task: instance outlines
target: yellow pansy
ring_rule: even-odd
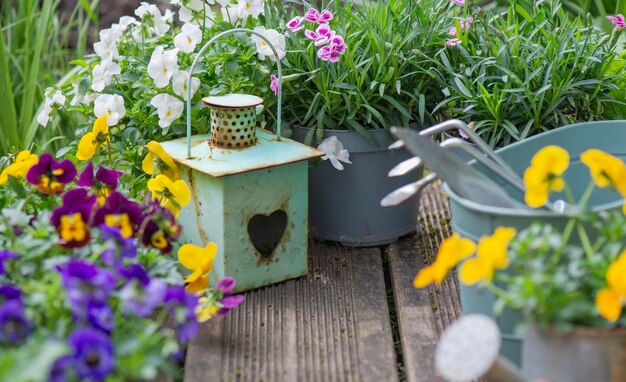
[[[105,216],[104,221],[105,225],[112,228],[118,228],[121,235],[125,238],[129,238],[133,236],[134,232],[132,223],[128,214],[126,213],[122,213],[120,214],[109,214]]]
[[[462,237],[457,233],[453,233],[449,238],[443,241],[436,256],[435,261],[430,265],[422,269],[414,279],[413,284],[415,288],[422,288],[434,282],[438,285],[442,283],[450,269],[457,265],[459,261],[473,254],[476,249],[476,245],[472,240]]]
[[[626,302],[626,250],[620,254],[620,256],[609,267],[606,274],[607,288],[603,288],[596,296],[595,303],[600,315],[609,321],[614,322],[618,320],[622,312],[622,308]]]
[[[149,151],[142,163],[142,169],[147,174],[152,175],[156,172],[167,176],[173,181],[180,179],[180,171],[178,166],[172,158],[163,148],[159,142],[151,141],[146,146]]]
[[[603,188],[610,186],[617,190],[623,198],[626,198],[626,164],[620,159],[602,151],[596,149],[592,149],[584,152],[581,156],[581,161],[589,168],[591,176],[594,182],[598,187]],[[626,202],[623,207],[623,211],[626,215]]]
[[[526,203],[531,207],[536,208],[541,207],[548,202],[549,193],[552,191],[563,191],[565,184],[561,176],[565,172],[569,165],[569,155],[567,151],[559,146],[551,145],[543,148],[538,151],[532,159],[530,167],[524,172],[524,185],[526,189],[525,198]]]
[[[207,321],[212,318],[216,315],[220,308],[213,304],[209,303],[209,299],[205,297],[199,298],[199,303],[195,311],[198,322],[202,323]]]
[[[205,248],[202,248],[193,244],[186,244],[181,247],[178,252],[178,259],[184,267],[192,271],[192,274],[188,276],[185,280],[187,284],[186,288],[189,292],[194,293],[201,292],[207,289],[209,284],[209,278],[208,276],[213,264],[217,251],[217,245],[211,241]]]
[[[468,260],[462,264],[459,272],[459,276],[462,282],[469,285],[474,284],[480,281],[491,281],[494,270],[498,269],[500,270],[508,268],[508,258],[507,253],[509,244],[516,234],[515,228],[498,227],[492,236],[482,236],[478,244],[477,256]]]
[[[79,243],[85,241],[85,240],[89,234],[88,228],[85,222],[83,221],[82,216],[79,212],[69,215],[65,215],[61,216],[60,220],[59,233],[60,237],[67,242],[77,242]]]
[[[38,163],[38,159],[37,155],[33,154],[28,150],[23,150],[17,154],[14,163],[6,167],[0,174],[0,185],[4,184],[8,179],[9,175],[15,178],[24,178],[32,166]]]
[[[88,160],[93,157],[98,149],[108,144],[109,139],[108,135],[109,131],[109,127],[107,123],[107,116],[106,113],[94,121],[93,129],[82,137],[79,143],[76,157],[80,160]]]
[[[177,218],[180,212],[180,209],[187,205],[191,199],[191,194],[189,189],[185,182],[181,180],[172,181],[170,178],[164,175],[160,174],[148,181],[148,187],[151,192],[154,199],[159,200],[162,206],[169,209]]]

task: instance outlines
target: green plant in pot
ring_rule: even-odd
[[[446,26],[442,19],[455,5],[448,1],[406,1],[373,2],[367,5],[342,7],[335,3],[328,23],[318,24],[314,15],[320,12],[310,7],[302,17],[296,16],[288,25],[291,30],[287,43],[288,47],[286,77],[283,92],[285,104],[285,123],[292,128],[294,139],[319,147],[332,160],[346,159],[350,162],[335,167],[331,161],[322,161],[310,169],[310,215],[311,233],[316,238],[335,241],[348,245],[370,246],[393,241],[399,237],[415,230],[418,199],[413,197],[409,206],[384,209],[378,205],[383,196],[398,186],[398,181],[386,179],[387,172],[400,162],[409,158],[408,153],[390,152],[386,149],[393,141],[387,130],[392,126],[424,125],[431,122],[428,93],[433,82],[429,77],[418,75],[415,68],[420,59],[416,54],[417,50],[431,54],[442,48],[445,41]],[[340,35],[343,46],[339,55],[327,58],[324,44],[319,41],[325,33]],[[417,170],[413,175],[417,180],[422,174]]]
[[[608,34],[592,25],[589,19],[573,18],[562,10],[560,1],[529,2],[521,0],[511,3],[507,11],[499,13],[466,8],[459,25],[452,31],[447,49],[440,52],[432,60],[436,65],[434,72],[442,92],[438,94],[438,104],[432,111],[442,119],[457,118],[471,124],[479,135],[492,146],[504,146],[537,134],[577,122],[608,119],[622,119],[625,111],[623,85],[626,73],[618,42],[620,27]],[[605,19],[605,25],[612,25]]]
[[[551,145],[538,150],[524,174],[525,200],[529,207],[540,208],[547,205],[551,191],[564,192],[568,220],[564,228],[539,221],[519,232],[513,227],[498,227],[493,234],[481,237],[477,243],[456,233],[443,242],[434,262],[420,271],[414,281],[414,287],[422,288],[432,283],[441,283],[451,269],[458,265],[458,276],[464,284],[479,284],[498,296],[494,309],[500,312],[506,306],[520,313],[528,325],[524,339],[522,364],[525,378],[529,380],[544,378],[555,382],[624,380],[626,371],[623,367],[623,357],[626,351],[626,315],[622,312],[626,301],[626,218],[623,211],[599,211],[586,207],[595,189],[614,190],[623,200],[626,195],[626,164],[618,158],[598,149],[587,149],[579,158],[588,169],[590,181],[584,193],[576,199],[563,176],[571,163],[569,153],[559,146]]]

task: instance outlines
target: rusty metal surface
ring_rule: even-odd
[[[256,132],[258,141],[254,146],[243,149],[222,149],[209,147],[210,134],[192,136],[192,158],[187,160],[187,138],[182,138],[162,143],[164,149],[178,163],[214,177],[219,177],[247,172],[306,160],[325,155],[320,151],[287,138],[283,138],[279,142],[276,135],[266,130],[258,128]]]

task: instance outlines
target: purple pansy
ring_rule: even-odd
[[[181,343],[186,343],[195,336],[199,329],[200,325],[197,321],[195,311],[198,305],[199,298],[191,293],[186,292],[184,286],[173,286],[168,288],[164,300],[164,304],[169,308],[172,315],[176,320],[175,324],[177,325],[178,338]],[[177,310],[181,312],[181,314],[176,314]]]
[[[89,194],[87,190],[78,188],[69,191],[64,194],[62,206],[54,210],[51,219],[52,224],[57,228],[61,242],[60,245],[67,248],[76,248],[86,245],[90,239],[89,222],[96,199],[95,197]]]
[[[333,15],[329,10],[325,10],[320,13],[317,9],[311,8],[305,13],[304,18],[308,21],[313,23],[322,24],[328,24],[329,21],[333,19]]]
[[[67,382],[70,378],[70,371],[73,367],[73,359],[70,355],[66,355],[56,360],[52,366],[49,375],[48,382]]]
[[[615,29],[619,31],[620,30],[626,28],[626,22],[624,16],[620,14],[619,14],[615,16],[607,16],[607,19],[612,22],[615,26]]]
[[[222,293],[222,298],[219,304],[220,304],[221,308],[217,311],[216,316],[223,316],[227,314],[230,310],[236,307],[242,303],[244,299],[244,295],[231,295],[232,291],[235,285],[235,280],[231,277],[224,277],[217,283],[216,288],[217,291]]]
[[[314,41],[314,45],[318,47],[324,45],[328,44],[335,35],[336,33],[327,25],[320,25],[315,32],[307,29],[304,33],[306,37]]]
[[[277,76],[276,76],[272,74],[270,77],[270,88],[278,98],[279,94],[280,96],[280,84]]]
[[[287,27],[293,32],[297,32],[304,28],[304,18],[297,16],[296,16],[287,23]]]
[[[45,153],[39,158],[39,162],[30,169],[26,176],[26,180],[31,184],[37,186],[40,192],[50,195],[56,195],[61,193],[64,189],[65,185],[71,183],[75,178],[77,174],[76,168],[70,160],[66,159],[60,162],[55,160],[50,153]]]
[[[16,345],[26,339],[32,331],[33,327],[29,320],[24,316],[24,307],[20,299],[11,299],[4,302],[0,307],[0,344]]]
[[[93,224],[98,226],[104,224],[110,227],[117,227],[124,238],[129,238],[134,235],[143,219],[142,210],[138,204],[127,199],[121,194],[117,192],[113,192],[108,198],[105,203],[95,214]]]
[[[113,350],[113,345],[109,337],[99,331],[89,328],[81,328],[73,330],[68,339],[68,342],[73,351],[71,364],[80,380],[85,380],[102,381],[113,371],[115,364],[115,360]]]
[[[6,260],[14,259],[20,256],[17,253],[9,251],[5,249],[4,250],[0,250],[0,275],[1,275],[5,273],[5,267],[4,265]]]
[[[22,294],[21,290],[17,288],[10,285],[0,285],[0,303],[2,303],[13,300],[17,301],[21,303],[22,301]]]
[[[110,334],[114,326],[114,317],[113,313],[111,309],[108,305],[99,302],[89,301],[87,305],[87,321],[93,328],[98,329],[108,334]]]
[[[110,194],[110,193],[116,190],[118,185],[118,180],[124,173],[116,170],[108,169],[103,166],[99,166],[94,176],[94,170],[92,162],[89,162],[81,174],[77,182],[77,185],[94,189],[98,196],[98,200],[102,205]]]
[[[318,52],[318,57],[323,61],[329,61],[334,63],[339,61],[339,57],[344,54],[347,48],[344,39],[340,36],[335,36],[330,40],[330,44],[321,48]]]
[[[62,284],[66,291],[69,302],[75,315],[82,318],[87,305],[89,301],[101,303],[106,303],[111,292],[115,289],[116,283],[116,278],[110,271],[99,269],[96,265],[80,260],[73,259],[61,266],[57,266],[57,269],[61,275]]]
[[[172,242],[176,242],[182,231],[182,227],[176,223],[176,219],[170,210],[162,207],[157,201],[153,201],[142,223],[143,230],[142,235],[142,241],[143,245],[153,247],[159,249],[164,254],[170,253],[172,249]]]
[[[125,285],[120,291],[120,297],[123,302],[123,311],[126,313],[133,313],[140,317],[145,317],[150,315],[163,301],[167,290],[167,286],[163,281],[156,279],[150,279],[145,270],[140,265],[134,264],[119,272],[127,281]]]
[[[134,238],[126,238],[122,236],[118,228],[114,227],[113,228],[102,224],[100,227],[103,239],[109,242],[110,245],[104,251],[101,256],[103,262],[108,265],[113,266],[117,269],[123,266],[124,259],[132,259],[136,257],[137,253],[137,245]]]

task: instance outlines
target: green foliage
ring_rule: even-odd
[[[67,46],[69,33],[73,30],[78,30],[77,53],[82,55],[86,51],[88,26],[97,20],[97,0],[79,2],[74,10],[68,18],[62,19],[56,14],[61,0],[10,0],[0,2],[0,137],[0,156],[12,151],[30,147],[34,142],[45,146],[52,140],[67,133],[68,129],[62,121],[52,128],[44,130],[37,125],[36,118],[44,97],[44,91],[46,87],[60,80],[69,68],[68,63],[74,54]]]
[[[624,115],[625,108],[623,87],[626,76],[624,61],[616,52],[619,31],[608,35],[580,19],[572,19],[562,10],[559,2],[520,3],[512,2],[507,13],[477,12],[468,33],[456,33],[462,44],[440,51],[434,60],[438,67],[432,70],[444,95],[434,110],[441,119],[458,118],[474,125],[478,134],[492,145],[505,145],[545,131],[576,122],[595,120]],[[607,108],[612,108],[612,115],[607,114]],[[466,8],[465,18],[470,15]]]

